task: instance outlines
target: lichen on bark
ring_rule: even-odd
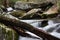
[[[7,28],[9,27],[1,23],[0,24],[0,40],[18,40],[19,36],[13,29]]]

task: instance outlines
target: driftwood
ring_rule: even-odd
[[[22,18],[28,15],[33,14],[34,14],[39,11],[43,11],[39,8],[37,9],[33,9],[29,11],[19,18]]]
[[[35,34],[40,37],[44,38],[44,40],[45,40],[45,38],[48,40],[60,40],[60,39],[57,38],[53,36],[48,33],[43,31],[44,30],[40,30],[36,28],[35,28],[32,26],[26,23],[22,22],[18,19],[10,15],[2,14],[0,14],[0,22],[1,22],[8,26],[9,25],[13,27],[13,26],[22,28],[31,32]],[[13,17],[13,18],[12,19],[12,17]]]

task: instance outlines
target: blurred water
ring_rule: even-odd
[[[34,38],[22,37],[20,35],[19,40],[41,40],[43,39],[35,39],[37,38],[34,39]]]
[[[37,28],[39,27],[38,21],[41,21],[39,20],[20,20],[27,23]],[[42,40],[42,38],[38,39],[34,38],[29,38],[20,36],[19,39],[20,40]],[[28,32],[26,32],[33,36],[37,37],[39,37],[34,34],[29,32]]]
[[[58,38],[60,38],[60,30],[59,32],[60,28],[59,30],[60,26],[60,23],[56,21],[52,20],[50,20],[48,21],[48,25],[44,27],[43,28],[38,25],[42,25],[41,24],[40,20],[20,20],[27,23],[39,29],[41,29],[48,32],[52,35]],[[21,35],[19,40],[43,40],[41,39],[35,39],[33,38],[21,37]],[[58,30],[58,31],[57,32],[57,30]]]

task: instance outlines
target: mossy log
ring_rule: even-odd
[[[10,28],[10,27],[5,25],[2,23],[0,23],[0,36],[1,34],[0,38],[1,40],[5,39],[6,40],[14,40],[12,39],[17,40],[19,39],[19,36],[27,37],[32,38],[40,39],[40,38],[29,35],[31,34],[25,33],[25,32],[22,28],[18,28],[14,27]]]
[[[35,37],[27,33],[26,32],[25,30],[19,27],[17,27],[8,25],[7,24],[8,28],[10,28],[16,31],[18,35],[19,34],[21,36],[26,37],[33,38],[40,39],[37,37]],[[10,16],[6,19],[10,20],[8,19],[12,17],[14,19],[16,18],[8,14],[6,15],[5,16],[5,17]]]
[[[0,40],[5,40],[3,39],[8,40],[18,40],[19,36],[13,29],[9,28],[7,28],[9,27],[1,23],[0,24],[0,33],[1,37],[0,35]]]
[[[51,35],[49,33],[45,32],[43,30],[39,30],[40,29],[34,28],[34,27],[26,23],[22,22],[20,20],[14,17],[13,16],[11,17],[11,15],[10,16],[5,14],[0,14],[0,22],[5,24],[5,25],[7,25],[7,26],[9,25],[13,27],[14,26],[14,27],[19,27],[29,31],[37,35],[36,35],[45,39],[46,38],[47,40],[60,40],[60,39],[57,38]],[[8,16],[9,16],[9,17]],[[13,17],[13,18],[12,17]]]
[[[17,10],[19,11],[14,11],[10,13],[12,15],[16,17],[20,17],[24,15],[26,12],[27,11]]]

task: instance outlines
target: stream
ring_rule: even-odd
[[[42,27],[40,26],[42,22],[39,20],[20,20],[27,23],[35,27],[36,28],[41,29],[48,32],[52,35],[58,38],[60,38],[60,20],[59,22],[56,20],[50,20],[48,21],[48,25],[47,25],[44,27]],[[38,39],[33,38],[21,37],[20,35],[19,40],[44,40],[42,38]],[[29,32],[29,34],[34,35],[32,36],[37,36],[33,34]]]

